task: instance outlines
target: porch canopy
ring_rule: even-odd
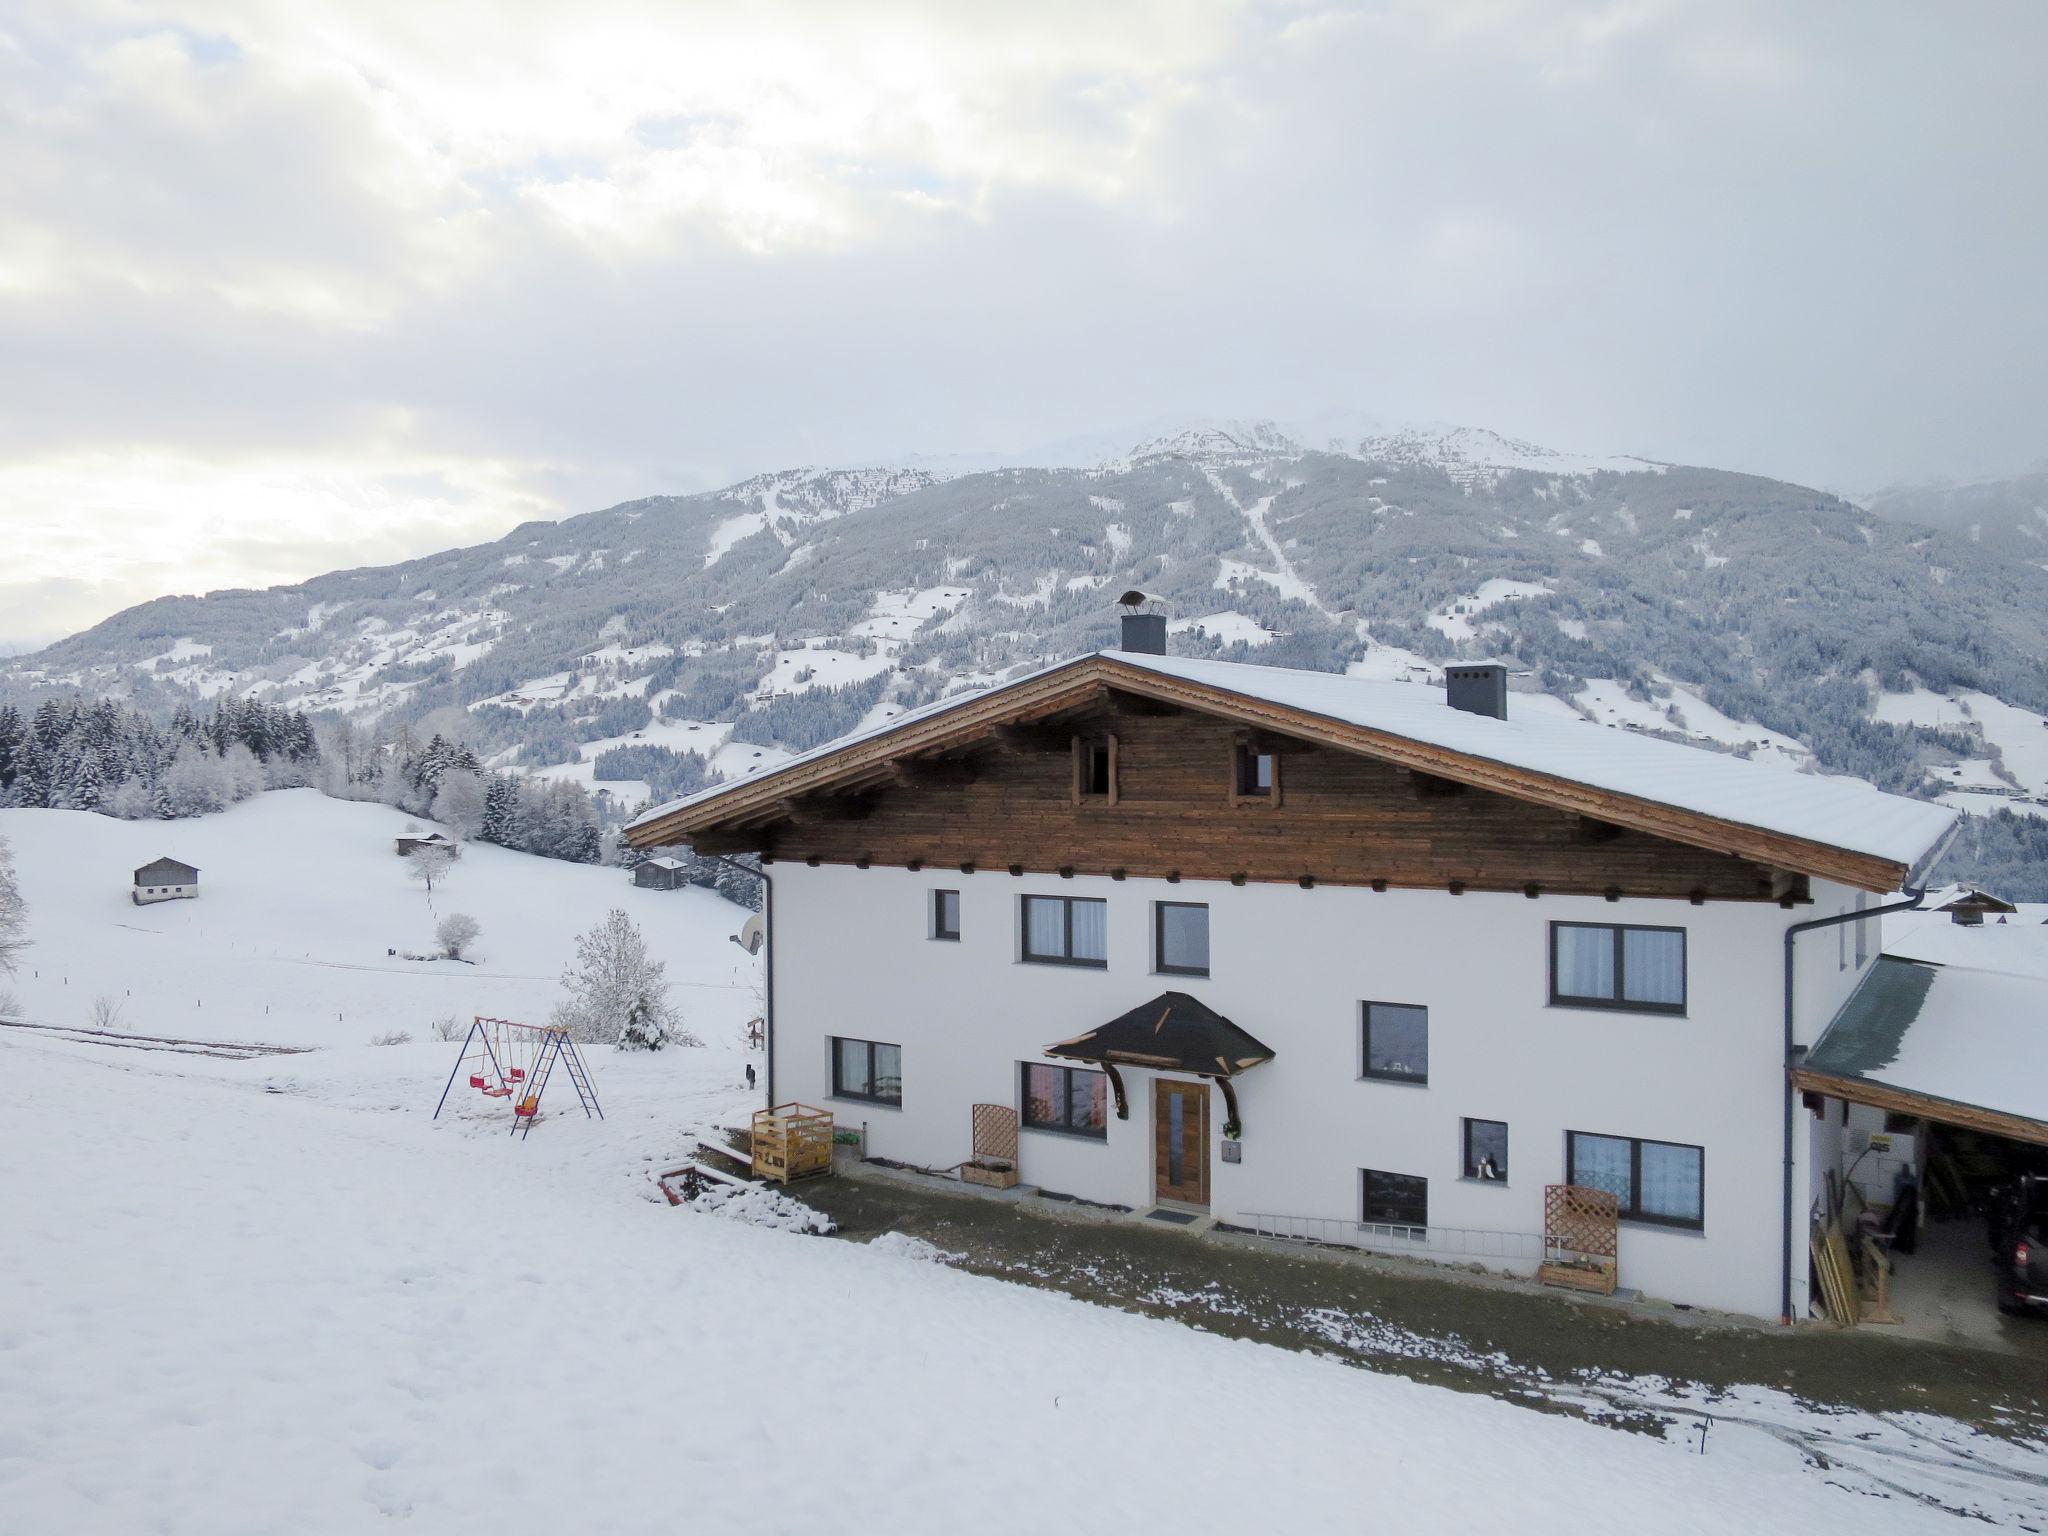
[[[1119,1118],[1128,1118],[1128,1109],[1117,1065],[1127,1065],[1217,1079],[1222,1088],[1229,1113],[1226,1135],[1240,1124],[1231,1078],[1274,1058],[1274,1052],[1243,1029],[1189,994],[1170,990],[1086,1033],[1045,1047],[1044,1055],[1099,1065],[1110,1074]]]
[[[1887,955],[1881,957],[1805,1059],[1792,1069],[1793,1082],[1802,1090],[2016,1140],[2048,1145],[2048,979],[1914,961]]]

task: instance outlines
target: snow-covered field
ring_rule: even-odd
[[[387,951],[432,952],[436,916],[394,849],[395,834],[419,821],[380,805],[329,800],[311,789],[265,793],[218,815],[188,820],[125,822],[77,811],[0,809],[0,835],[12,844],[36,939],[18,974],[0,987],[18,994],[28,1020],[65,1026],[89,1025],[96,997],[110,997],[122,1010],[121,1028],[145,1033],[304,1045],[355,1045],[396,1028],[423,1039],[434,1018],[478,1014],[540,1022],[561,995],[558,978],[577,937],[617,906],[639,923],[655,958],[669,963],[674,999],[698,1034],[730,1040],[759,1008],[757,964],[727,940],[747,914],[707,891],[641,891],[618,869],[570,865],[480,844],[470,844],[432,898],[437,913],[466,912],[482,924],[473,963],[405,960]],[[200,898],[136,907],[129,900],[132,869],[164,854],[200,868]]]
[[[16,848],[37,941],[20,983],[32,1017],[80,1025],[92,994],[119,992],[134,1033],[295,1044],[303,1053],[235,1059],[0,1028],[7,1115],[0,1156],[0,1523],[7,1533],[482,1531],[1391,1531],[1484,1530],[1505,1510],[1518,1532],[1583,1532],[1588,1508],[1619,1531],[1951,1530],[1949,1518],[1911,1500],[1846,1494],[1781,1438],[1735,1423],[1715,1430],[1713,1452],[1122,1313],[945,1268],[914,1242],[857,1247],[668,1207],[649,1176],[678,1162],[702,1127],[741,1122],[749,1105],[736,1026],[754,1007],[752,965],[726,940],[740,912],[706,893],[638,893],[618,875],[472,846],[438,901],[482,919],[482,966],[395,961],[386,944],[424,944],[426,902],[389,849],[399,814],[288,791],[197,822],[135,825],[65,812],[0,812]],[[429,1040],[373,1047],[367,1035],[450,1011],[539,1016],[574,935],[615,904],[636,916],[710,1048],[590,1056],[603,1121],[556,1100],[528,1139],[511,1139],[503,1105],[460,1088],[439,1122],[430,1117],[457,1048]],[[205,896],[138,910],[122,894],[128,867],[165,851],[200,864]]]

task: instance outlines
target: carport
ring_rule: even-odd
[[[1852,1216],[1870,1211],[1864,1225],[1903,1227],[1890,1246],[1893,1259],[1891,1305],[1906,1333],[1997,1347],[2013,1328],[2048,1331],[2048,1321],[2002,1319],[1996,1309],[1993,1262],[1984,1216],[1984,1196],[1994,1184],[2022,1169],[2048,1170],[2048,982],[2041,978],[1911,960],[1885,955],[1791,1075],[1812,1113],[1814,1209],[1838,1201]]]

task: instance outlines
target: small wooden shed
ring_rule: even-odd
[[[131,899],[136,906],[169,900],[195,898],[199,893],[197,868],[174,858],[163,857],[134,869]]]
[[[460,849],[458,843],[437,831],[424,833],[414,832],[402,833],[396,839],[396,853],[403,858],[416,852],[429,849],[439,849],[447,851],[453,857],[459,857]]]
[[[636,887],[659,890],[674,890],[688,886],[688,868],[682,860],[672,856],[661,856],[643,860],[633,871],[633,880]]]

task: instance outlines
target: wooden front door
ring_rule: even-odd
[[[1208,1205],[1208,1107],[1210,1094],[1207,1083],[1156,1079],[1154,1098],[1155,1142],[1155,1199],[1204,1206]]]

